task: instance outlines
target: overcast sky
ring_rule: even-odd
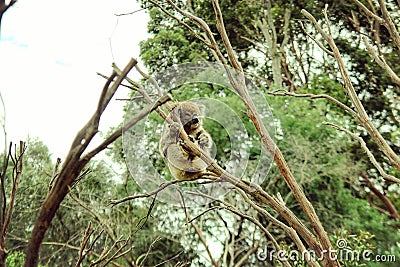
[[[111,74],[111,63],[116,62],[122,69],[131,57],[139,58],[139,42],[147,38],[147,26],[148,16],[143,10],[127,16],[115,16],[115,14],[126,13],[141,9],[135,0],[80,0],[18,0],[17,4],[8,10],[3,18],[0,43],[0,90],[6,106],[6,122],[8,141],[26,140],[27,136],[38,137],[48,146],[54,157],[64,158],[76,133],[90,117],[95,109],[104,81],[96,73]],[[100,129],[105,129],[122,121],[122,102],[113,100],[112,104],[106,111]],[[117,97],[126,97],[127,89],[122,89]]]

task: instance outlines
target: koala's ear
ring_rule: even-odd
[[[172,107],[172,111],[171,112],[175,115],[177,120],[179,121],[181,118],[181,111],[182,107],[178,104]]]
[[[180,102],[176,101],[170,104],[171,112],[174,112],[176,115],[180,115]]]
[[[201,115],[204,116],[205,114],[205,109],[206,109],[205,105],[201,104],[197,104],[197,105],[199,108]]]
[[[175,101],[175,102],[170,103],[170,106],[172,110],[179,106],[181,103],[179,101]]]

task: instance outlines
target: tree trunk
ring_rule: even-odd
[[[4,247],[1,247],[0,250],[0,267],[4,267],[6,266],[6,262],[7,254]]]

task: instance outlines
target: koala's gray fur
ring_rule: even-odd
[[[203,127],[201,117],[204,111],[204,107],[192,102],[187,101],[185,102],[178,102],[174,103],[172,113],[175,115],[170,118],[177,118],[180,122],[176,121],[165,128],[160,143],[160,152],[164,158],[168,166],[173,177],[179,180],[193,180],[198,178],[203,174],[207,167],[206,163],[196,156],[187,151],[182,145],[183,140],[179,136],[180,123],[181,122],[186,133],[190,139],[209,155],[211,150],[212,142],[211,136],[208,133]]]

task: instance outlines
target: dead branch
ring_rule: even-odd
[[[131,196],[128,196],[119,200],[112,200],[110,201],[110,205],[113,206],[120,204],[124,202],[140,198],[146,198],[154,196],[157,196],[157,194],[166,188],[172,185],[176,184],[180,182],[186,182],[184,181],[177,180],[173,180],[161,184],[158,189],[155,190],[149,193]]]
[[[373,124],[370,119],[366,112],[364,107],[361,102],[352,84],[350,77],[340,53],[331,34],[326,33],[318,23],[314,17],[309,13],[303,9],[302,14],[309,19],[309,20],[317,30],[322,36],[324,40],[328,43],[332,50],[335,58],[338,64],[344,83],[344,88],[349,97],[353,104],[360,118],[359,122],[361,126],[365,128],[371,137],[379,147],[389,160],[392,165],[397,169],[400,170],[400,158],[392,149]],[[325,9],[324,14],[327,22],[328,20],[327,15]]]
[[[378,197],[385,206],[386,208],[387,209],[382,211],[385,213],[389,213],[391,217],[395,220],[399,220],[400,218],[400,216],[396,208],[387,196],[380,192],[368,178],[366,174],[362,173],[360,175],[363,179],[367,187],[372,191],[374,195]]]
[[[1,31],[1,26],[2,18],[6,11],[11,7],[18,1],[16,0],[11,0],[7,5],[5,0],[0,0],[0,29]]]
[[[233,79],[232,75],[228,75],[229,78],[233,87],[241,97],[246,106],[248,114],[261,138],[265,148],[274,156],[275,163],[281,172],[287,184],[307,216],[318,237],[323,249],[328,250],[331,248],[330,241],[312,205],[308,200],[293,175],[281,151],[276,145],[269,134],[258,113],[255,105],[247,90],[242,67],[234,53],[228,37],[224,27],[223,16],[217,0],[213,0],[213,5],[217,21],[217,28],[222,38],[224,45],[228,52],[229,61],[239,74],[237,80]],[[329,266],[338,266],[339,264],[336,260],[328,259],[322,259]],[[315,248],[315,252],[319,255],[321,253],[320,249]],[[280,208],[277,212],[281,214],[282,210]]]
[[[79,256],[76,264],[75,267],[80,267],[85,257],[90,253],[91,253],[95,244],[100,237],[104,231],[105,230],[101,230],[98,234],[93,240],[87,249],[85,251],[85,248],[88,243],[89,238],[92,236],[93,232],[92,230],[91,232],[91,222],[89,222],[84,234],[79,251]]]
[[[188,212],[186,207],[184,198],[182,193],[179,189],[178,191],[180,195],[181,203],[181,204],[185,214],[186,218],[186,224],[190,224],[194,229],[205,249],[210,260],[213,266],[217,267],[221,266],[219,264],[214,258],[212,254],[205,238],[202,232],[200,227],[196,225],[190,217],[189,212]]]
[[[281,90],[275,90],[277,91],[267,92],[267,94],[275,96],[288,96],[300,98],[321,99],[326,99],[334,103],[354,117],[357,120],[359,120],[358,114],[353,110],[349,107],[335,98],[331,96],[324,94],[313,94],[309,93],[303,94],[299,94],[292,92]]]
[[[369,10],[366,6],[359,1],[357,0],[352,0],[357,6],[369,16],[380,23],[381,24],[385,24],[385,20],[381,18],[373,12]]]
[[[382,56],[378,56],[374,49],[373,48],[369,43],[366,37],[364,35],[362,38],[364,43],[366,46],[368,51],[371,56],[378,64],[378,65],[386,71],[394,83],[395,83],[400,86],[400,78],[392,69],[386,62],[384,58]]]
[[[76,264],[75,267],[79,267],[83,261],[84,257],[87,255],[88,251],[84,252],[84,250],[86,246],[88,240],[92,233],[90,232],[91,226],[91,222],[89,222],[82,240],[79,252],[79,256]]]
[[[231,204],[227,202],[205,194],[198,192],[189,192],[189,194],[196,195],[208,198],[219,203],[223,204],[223,206],[218,206],[208,209],[207,212],[213,210],[218,209],[225,209],[251,222],[261,229],[264,232],[265,236],[269,238],[277,251],[281,251],[280,247],[278,243],[272,234],[253,216],[246,215]],[[266,211],[265,211],[268,215],[274,221],[272,222],[286,231],[290,228],[275,218]],[[191,219],[188,223],[200,217],[206,213],[204,212]],[[286,266],[291,266],[286,260],[281,263]],[[252,202],[255,205],[246,195],[243,191],[241,191],[249,202],[248,203]],[[301,241],[297,235],[296,242],[299,240]],[[302,247],[305,249],[303,244]],[[310,266],[315,266],[314,264]],[[295,231],[291,230],[295,233]]]
[[[146,253],[141,261],[143,263],[144,263],[151,251],[155,244],[163,238],[159,236],[155,238],[155,239],[150,245],[147,251],[146,252]]]
[[[367,146],[363,139],[350,131],[342,127],[332,123],[328,122],[323,122],[323,124],[328,125],[336,129],[344,132],[349,135],[354,139],[359,142],[364,151],[366,152],[371,162],[375,167],[383,178],[388,181],[400,184],[400,179],[386,173],[377,161],[372,153]]]
[[[163,261],[154,266],[154,267],[163,266],[167,263],[175,259],[179,258],[179,256],[184,252],[182,251],[180,252],[179,252],[175,255],[170,258]],[[173,267],[178,267],[183,266],[181,267],[188,266],[184,263],[180,262],[178,263]]]
[[[8,155],[5,158],[6,162],[3,163],[3,169],[0,175],[2,202],[1,218],[0,225],[0,266],[5,266],[6,256],[7,256],[6,247],[6,240],[13,213],[17,191],[20,181],[22,173],[23,167],[23,159],[26,148],[25,142],[20,141],[19,148],[18,150],[15,144],[13,153],[13,148],[12,143],[10,143]],[[7,198],[5,188],[5,182],[6,174],[8,166],[10,159],[13,163],[11,191],[9,202],[7,208]]]
[[[334,57],[334,53],[326,48],[322,43],[313,36],[306,30],[302,21],[299,21],[300,25],[302,29],[310,39],[314,41],[324,52],[330,56]]]
[[[99,122],[102,115],[118,88],[129,72],[138,62],[132,58],[119,76],[113,71],[102,90],[96,111],[90,119],[78,133],[73,141],[69,152],[60,170],[60,172],[51,189],[45,199],[41,207],[33,229],[26,254],[25,267],[38,266],[40,246],[47,230],[53,218],[61,203],[69,191],[70,186],[75,182],[83,169],[92,157],[107,147],[108,144],[112,142],[117,138],[122,135],[122,130],[120,129],[96,148],[87,154],[82,156],[91,141],[98,131]],[[134,117],[131,122],[134,124],[152,111],[164,102],[168,100],[168,96],[155,102],[147,107]]]
[[[400,51],[400,35],[387,9],[385,2],[382,0],[378,0],[379,6],[380,6],[384,21],[385,21],[385,26],[388,30],[391,36],[399,51]]]
[[[100,257],[95,261],[93,261],[90,265],[91,267],[94,266],[99,266],[100,264],[101,263],[105,261],[106,262],[100,266],[105,266],[115,260],[125,255],[131,251],[130,247],[127,251],[121,252],[122,249],[125,248],[130,240],[130,238],[129,238],[125,240],[121,239],[116,240],[113,245],[109,248],[104,250],[104,251]],[[116,252],[115,252],[108,258],[107,258],[111,253],[114,249],[115,248],[117,248]],[[118,244],[123,243],[120,245]]]
[[[103,267],[107,266],[112,262],[118,259],[119,258],[124,256],[131,252],[133,247],[132,246],[127,249],[124,251],[121,250],[128,245],[128,242],[130,242],[130,238],[128,238],[116,252],[108,259],[107,260],[102,266]],[[90,266],[96,266],[97,264],[93,265]]]
[[[400,37],[398,32],[388,12],[385,4],[383,1],[379,0],[379,3],[384,19],[380,18],[377,13],[372,3],[370,3],[372,11],[371,11],[360,2],[357,0],[351,0],[370,17],[373,19],[372,23],[376,21],[380,24],[384,25],[388,30],[390,35],[393,39],[399,50],[400,48]],[[375,44],[377,45],[379,53],[379,57],[378,55],[369,43],[366,37],[362,36],[363,41],[366,46],[368,51],[371,56],[388,74],[391,77],[392,81],[398,85],[400,85],[400,79],[399,77],[386,62],[384,58],[381,50],[381,46],[379,32],[380,34],[379,27],[374,27],[376,28],[370,30],[375,38]],[[353,14],[354,20],[359,20]]]

